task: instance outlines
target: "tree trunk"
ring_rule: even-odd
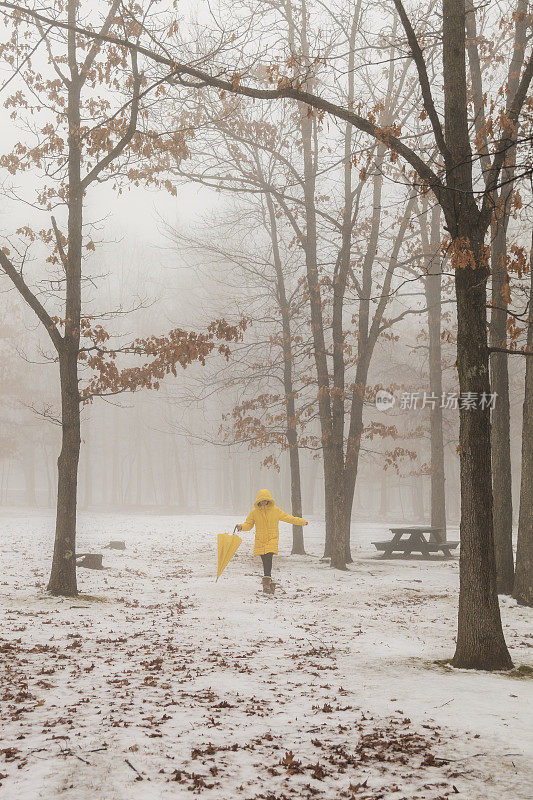
[[[425,281],[425,290],[428,313],[429,369],[430,393],[436,400],[430,411],[431,488],[431,526],[443,529],[443,538],[446,538],[445,472],[444,467],[443,418],[441,403],[442,391],[441,315],[441,268],[439,255],[440,249],[440,208],[434,205],[431,215],[431,234],[429,240],[425,237],[424,246],[430,247],[426,257],[427,275]],[[429,539],[434,542],[440,537],[432,532]]]
[[[460,407],[460,458],[461,468],[460,583],[457,646],[452,663],[455,667],[492,670],[509,669],[512,665],[503,634],[497,595],[493,531],[490,431],[490,412],[488,405],[484,408],[478,403],[475,408]],[[473,236],[470,240],[475,257],[476,267],[455,268],[458,326],[457,363],[461,396],[471,391],[477,399],[490,394],[486,318],[486,292],[483,277],[487,275],[482,242],[473,243]]]
[[[513,594],[518,603],[529,606],[533,606],[533,356],[527,356],[526,361],[525,392],[523,408],[522,451],[522,464],[516,566]],[[527,343],[527,350],[533,354],[533,278],[530,266],[530,282],[529,317]],[[532,244],[530,263],[533,263],[533,242]]]
[[[510,416],[508,354],[493,352],[490,358],[492,391],[497,395],[492,413],[492,469],[494,513],[494,538],[497,584],[498,593],[511,594],[513,588],[514,572],[512,536],[512,482],[510,440]],[[493,226],[492,261],[492,307],[490,325],[490,344],[494,347],[505,347],[507,340],[507,249],[506,236],[507,226],[504,220],[496,220]]]
[[[301,483],[294,386],[293,385],[293,360],[291,318],[289,304],[287,299],[283,269],[278,240],[277,225],[275,210],[271,194],[267,193],[266,198],[269,215],[269,229],[273,251],[273,258],[276,275],[277,299],[280,311],[282,324],[282,338],[284,399],[286,418],[286,437],[289,450],[290,466],[291,501],[292,515],[302,517],[302,506]],[[292,554],[305,554],[303,531],[302,526],[293,526],[293,533]]]
[[[332,511],[333,533],[331,545],[331,566],[341,570],[346,570],[346,509],[345,505],[346,499],[346,494],[344,484],[344,472],[342,463],[337,463],[333,473],[332,501],[333,507]]]
[[[512,536],[513,513],[512,502],[512,482],[510,440],[510,412],[508,358],[507,353],[491,353],[492,389],[497,395],[492,417],[492,441],[495,548],[498,592],[509,595],[513,590],[514,574]],[[490,340],[493,347],[505,347],[507,340],[508,275],[507,268],[507,232],[512,206],[514,186],[516,147],[512,146],[509,151],[502,173],[502,187],[499,197],[494,193],[495,210],[493,221],[492,269],[492,309],[490,327]],[[517,0],[515,14],[515,32],[513,54],[509,67],[507,83],[507,111],[509,109],[517,88],[527,43],[528,25],[528,0]]]
[[[342,480],[342,469],[339,473],[339,463],[334,463],[334,456],[330,384],[325,338],[321,291],[318,267],[317,246],[316,179],[318,168],[318,147],[314,137],[316,118],[310,115],[307,104],[299,103],[299,118],[302,142],[304,182],[303,183],[306,232],[302,232],[310,310],[313,350],[317,376],[318,393],[318,404],[325,478],[326,534],[325,557],[331,556],[331,565],[340,569],[345,569],[343,531],[336,527],[335,503],[338,489],[343,480],[334,481],[334,474]],[[292,51],[300,56],[304,65],[311,65],[307,27],[307,8],[303,0],[301,24],[298,30],[300,47],[295,46],[297,31],[292,15],[291,3],[286,5],[287,20],[289,24],[289,41]]]
[[[71,79],[69,86],[67,111],[69,125],[68,148],[68,248],[65,264],[66,279],[65,328],[62,345],[58,352],[59,358],[62,413],[62,446],[58,461],[58,489],[54,553],[48,589],[54,595],[76,596],[77,592],[75,553],[76,547],[77,485],[80,447],[80,405],[78,383],[78,360],[80,336],[81,304],[81,277],[83,222],[83,191],[81,185],[81,162],[79,132],[81,124],[80,113],[80,95],[82,83],[79,78],[76,60],[76,43],[74,30],[68,32],[69,43],[68,56]],[[75,26],[77,13],[77,1],[70,0],[68,7],[69,24]]]
[[[53,595],[73,596],[77,595],[76,567],[75,555],[76,549],[76,510],[78,469],[80,446],[80,415],[77,366],[77,350],[66,350],[60,356],[60,370],[62,417],[62,446],[58,461],[58,489],[54,553],[48,589]]]
[[[354,495],[358,472],[358,468],[363,427],[363,418],[364,396],[369,372],[365,366],[366,359],[361,356],[357,367],[355,381],[355,386],[352,399],[350,414],[350,426],[346,452],[344,483],[345,498],[344,517],[344,530],[346,559],[348,563],[352,563],[351,550],[351,520]]]
[[[347,564],[353,563],[353,559],[351,551],[351,525],[353,505],[353,500],[355,492],[355,488],[351,495],[345,495],[344,515],[343,520],[343,526],[345,546],[345,559]]]
[[[398,263],[398,258],[414,205],[414,195],[410,198],[405,209],[390,255],[388,267],[377,306],[371,320],[370,313],[370,300],[372,296],[373,278],[372,272],[378,245],[381,217],[381,206],[383,179],[381,167],[384,159],[384,148],[380,145],[377,151],[373,189],[373,214],[371,230],[363,264],[361,285],[362,291],[359,301],[358,344],[358,359],[350,406],[349,425],[344,466],[343,530],[345,552],[345,558],[348,563],[352,561],[350,537],[352,511],[364,425],[363,420],[364,402],[370,364],[381,329],[384,314],[389,298],[392,278]]]
[[[345,379],[345,335],[343,327],[343,317],[345,293],[351,262],[354,195],[352,188],[352,126],[347,122],[344,133],[344,200],[342,218],[342,235],[341,246],[333,278],[333,304],[332,315],[333,361],[332,426],[332,447],[336,463],[335,474],[340,472],[338,489],[343,491],[342,500],[335,500],[335,505],[340,501],[341,507],[338,511],[338,522],[334,522],[333,541],[342,540],[344,549],[343,562],[352,563],[350,536],[351,512],[355,487],[355,479],[352,486],[350,467],[346,470],[344,446],[345,426],[345,398],[346,394]],[[354,96],[354,43],[359,20],[360,2],[354,11],[349,38],[348,75],[348,104],[352,104]],[[332,557],[336,560],[340,559],[340,554],[336,554],[333,546]],[[341,531],[336,530],[337,525],[341,525]]]
[[[333,507],[334,503],[333,490],[333,481],[331,480],[329,468],[327,467],[325,458],[323,458],[324,484],[324,504],[325,526],[325,538],[323,559],[331,559],[334,520],[333,522]]]
[[[483,239],[490,221],[480,216],[473,191],[472,158],[469,129],[466,67],[465,0],[443,0],[443,62],[446,150],[446,193],[443,198],[446,223],[452,239],[452,264],[454,268],[458,323],[457,364],[461,395],[471,392],[476,399],[475,408],[461,402],[460,415],[461,525],[460,582],[457,645],[452,663],[457,667],[495,670],[512,668],[512,664],[503,635],[496,586],[493,525],[490,425],[490,409],[479,401],[490,394],[486,317],[486,281],[489,274]]]
[[[497,395],[492,417],[492,454],[495,552],[496,556],[497,588],[500,593],[510,594],[513,586],[512,511],[512,477],[511,473],[508,356],[504,353],[493,353],[490,360],[492,389]],[[506,237],[512,201],[516,150],[514,145],[508,149],[502,171],[502,187],[499,193],[495,190],[492,200],[494,208],[492,224],[492,309],[490,325],[490,341],[492,347],[504,347],[507,340],[507,246]],[[466,0],[467,16],[468,49],[475,118],[475,127],[481,151],[480,162],[483,172],[486,177],[490,159],[486,130],[485,103],[482,82],[482,64],[479,53],[475,10],[473,0]],[[517,0],[514,13],[515,30],[513,51],[504,88],[507,93],[506,106],[509,111],[518,86],[527,42],[528,25],[528,0]]]
[[[291,501],[292,515],[302,517],[301,479],[300,472],[299,453],[298,449],[294,448],[289,451],[290,463],[291,487]],[[302,526],[293,526],[293,540],[291,554],[305,554],[305,549],[303,531]]]

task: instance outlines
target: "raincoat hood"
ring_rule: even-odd
[[[269,490],[263,489],[259,490],[254,504],[257,508],[260,501],[268,500],[269,505],[274,505],[274,500]]]

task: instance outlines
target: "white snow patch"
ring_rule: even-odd
[[[274,598],[260,594],[259,559],[252,559],[251,534],[216,584],[216,533],[233,529],[236,519],[225,517],[80,514],[78,551],[104,552],[105,571],[79,570],[79,599],[52,598],[44,593],[53,543],[53,516],[12,512],[0,516],[0,629],[2,725],[0,796],[25,800],[144,800],[200,796],[206,800],[312,798],[349,798],[531,800],[533,780],[533,681],[502,674],[462,672],[434,663],[452,655],[458,584],[458,561],[379,560],[370,542],[388,535],[383,525],[355,524],[352,532],[354,562],[347,573],[335,572],[320,561],[324,522],[315,519],[305,530],[308,556],[290,556],[290,526],[283,526],[279,557],[274,560],[273,576],[281,584]],[[515,664],[533,666],[532,611],[503,598],[502,613],[507,641]],[[126,552],[101,549],[111,539],[125,539]]]

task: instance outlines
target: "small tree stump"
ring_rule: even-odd
[[[121,540],[111,540],[107,546],[106,544],[106,549],[125,550],[126,548],[125,542]]]
[[[82,567],[100,570],[104,568],[102,563],[103,559],[102,554],[87,553],[83,554],[76,554],[76,567]]]

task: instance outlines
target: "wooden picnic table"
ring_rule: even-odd
[[[459,546],[459,541],[450,541],[445,539],[445,529],[428,525],[424,526],[389,528],[393,535],[392,539],[380,542],[372,542],[376,548],[383,551],[381,558],[391,557],[393,553],[403,553],[404,557],[414,552],[420,552],[425,557],[430,559],[432,555],[442,551],[443,555],[448,558],[452,557],[452,550]],[[425,535],[436,534],[436,541],[430,541]]]

